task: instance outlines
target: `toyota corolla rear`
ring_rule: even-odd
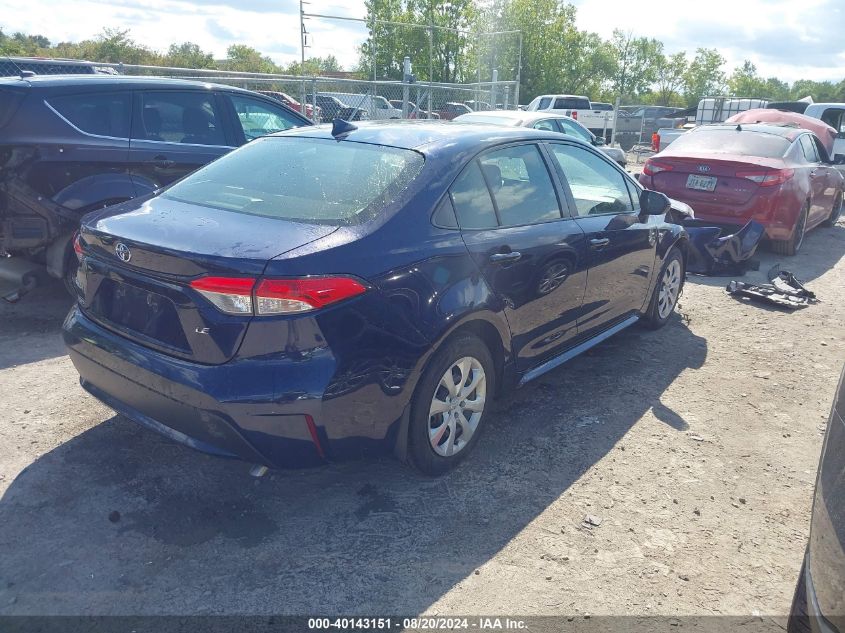
[[[778,130],[774,133],[744,129],[738,126],[714,126],[699,129],[684,135],[663,151],[647,161],[639,178],[642,185],[689,204],[695,211],[696,218],[727,227],[739,227],[752,219],[763,224],[770,239],[788,239],[801,208],[801,177],[786,158],[791,145],[790,139]]]
[[[76,246],[81,263],[78,279],[78,302],[65,320],[64,337],[84,388],[115,410],[178,441],[205,451],[275,466],[298,466],[317,463],[356,438],[379,440],[384,432],[374,415],[364,431],[325,426],[324,397],[342,393],[343,344],[370,314],[386,314],[377,284],[357,273],[353,260],[337,255],[332,246],[360,233],[389,209],[420,173],[425,159],[413,150],[308,137],[270,137],[255,141],[198,171],[155,197],[131,201],[85,217]]]

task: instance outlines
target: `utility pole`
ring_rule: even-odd
[[[300,0],[299,4],[300,6],[300,20],[301,42],[301,74],[304,74],[305,66],[304,68],[305,56],[305,49],[307,45],[307,34],[305,26],[305,16],[304,5],[308,3],[304,0]]]

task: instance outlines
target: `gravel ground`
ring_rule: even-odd
[[[40,289],[20,303],[0,308],[0,614],[483,613],[546,614],[784,615],[788,609],[807,537],[811,496],[824,426],[845,349],[842,325],[845,296],[845,225],[811,232],[800,256],[781,262],[815,289],[822,303],[792,314],[736,301],[724,292],[725,279],[690,278],[675,319],[660,332],[632,328],[499,402],[474,453],[455,473],[429,480],[390,460],[271,474],[252,480],[246,464],[209,457],[171,443],[111,412],[82,391],[57,334],[69,303],[58,284]],[[760,270],[746,277],[760,280],[777,258],[763,252]]]

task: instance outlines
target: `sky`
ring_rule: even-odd
[[[572,0],[578,9],[578,27],[609,38],[614,28],[662,40],[668,53],[686,50],[693,54],[697,47],[717,48],[728,61],[728,71],[748,58],[756,65],[759,73],[791,82],[800,79],[841,81],[845,74],[845,0],[710,0],[685,4],[648,0]],[[93,38],[104,27],[129,29],[134,40],[164,52],[170,43],[192,41],[222,59],[229,44],[245,42],[282,64],[299,59],[299,0],[0,0],[0,28],[9,33],[17,31],[44,35],[54,42]],[[366,38],[365,26],[354,22],[313,18],[306,21],[310,46],[306,56],[334,55],[348,69],[357,62],[357,48]],[[364,0],[310,0],[305,12],[353,17],[365,17]]]

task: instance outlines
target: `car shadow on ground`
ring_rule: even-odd
[[[691,274],[687,275],[687,282],[709,286],[724,287],[732,279],[748,281],[756,283],[767,282],[767,273],[774,265],[779,265],[782,270],[790,271],[803,282],[811,282],[829,271],[845,255],[845,218],[832,227],[817,227],[806,235],[802,246],[797,255],[790,257],[776,254],[763,245],[759,247],[753,259],[760,264],[758,270],[748,270],[745,275],[706,276]]]
[[[66,351],[60,335],[61,325],[71,306],[73,301],[61,280],[50,279],[26,295],[16,303],[9,303],[0,299],[0,347],[3,351],[0,355],[0,369],[66,355]]]
[[[172,443],[116,415],[45,454],[17,476],[0,501],[0,614],[90,614],[345,613],[420,613],[492,558],[597,462],[618,449],[627,431],[652,409],[666,435],[686,431],[684,416],[660,402],[662,394],[682,372],[703,366],[708,346],[676,317],[660,332],[634,327],[497,402],[475,451],[456,471],[437,479],[425,478],[393,460],[348,463],[304,471],[277,471],[257,480],[248,476],[245,463],[206,456]],[[584,509],[572,505],[573,526],[580,522]]]

